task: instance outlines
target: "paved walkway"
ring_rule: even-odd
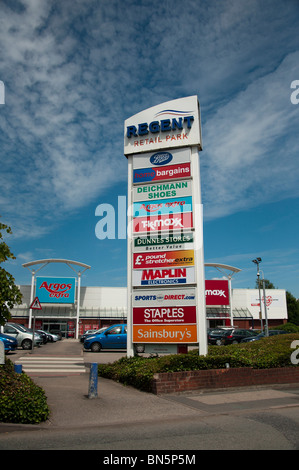
[[[33,380],[45,390],[51,412],[50,420],[37,426],[41,428],[77,428],[89,426],[151,422],[171,419],[190,418],[196,415],[204,417],[210,414],[222,412],[227,413],[245,410],[253,410],[268,407],[292,407],[298,411],[299,397],[299,386],[264,387],[233,390],[218,390],[177,395],[158,396],[140,391],[113,381],[98,377],[98,396],[92,399],[88,397],[90,363],[111,362],[126,354],[122,352],[92,353],[83,351],[82,344],[77,340],[63,340],[56,343],[44,345],[32,352],[19,351],[15,354],[11,353],[8,357],[16,363],[23,363],[28,375],[32,376]],[[24,425],[4,424],[0,423],[0,432],[11,430],[15,427],[22,429],[29,429],[32,425]],[[75,365],[72,369],[61,369],[60,357],[66,363],[71,363]],[[47,363],[47,368],[37,368],[36,364]]]

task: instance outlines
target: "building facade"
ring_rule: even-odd
[[[19,287],[23,295],[23,303],[11,310],[11,321],[23,324],[25,326],[32,326],[33,321],[36,329],[40,328],[47,331],[60,330],[65,338],[77,338],[87,330],[99,328],[113,324],[126,322],[127,316],[127,287],[104,287],[80,286],[80,304],[78,310],[75,299],[73,304],[65,303],[41,303],[42,310],[32,310],[30,319],[31,285],[23,285]],[[231,316],[233,325],[238,327],[260,329],[261,325],[259,297],[259,289],[232,289],[231,298],[231,311],[229,305],[219,305],[219,300],[216,305],[212,305],[211,300],[207,301],[206,314],[207,327],[231,326]],[[280,325],[287,322],[286,290],[278,289],[266,290],[266,303],[268,323],[269,327]],[[262,295],[262,312],[263,324],[265,324],[264,300]],[[206,291],[206,300],[210,291]]]

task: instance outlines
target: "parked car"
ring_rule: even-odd
[[[41,335],[44,341],[44,343],[50,342],[54,342],[58,341],[58,336],[50,333],[46,331],[39,329],[38,328],[37,333]],[[46,336],[46,340],[45,341],[44,336]]]
[[[127,324],[115,324],[108,328],[104,331],[94,335],[89,336],[85,339],[84,344],[84,349],[90,350],[93,352],[98,352],[104,349],[125,349],[127,346]]]
[[[62,339],[62,332],[59,330],[55,329],[52,329],[51,328],[50,333],[55,335],[59,338],[57,339],[60,340]]]
[[[50,342],[55,342],[59,341],[60,337],[59,339],[59,336],[53,333],[51,333],[47,331],[48,332],[44,332],[47,334],[48,340]]]
[[[267,337],[266,336],[265,332],[264,332],[257,334],[257,335],[250,338],[245,338],[240,342],[250,342],[259,340],[265,337]],[[269,330],[269,336],[273,336],[281,334],[284,334],[289,333],[283,330]]]
[[[84,343],[85,339],[89,336],[92,335],[99,334],[107,329],[107,327],[105,327],[98,329],[88,330],[83,334],[82,334],[80,338],[80,342]]]
[[[248,338],[250,339],[255,337],[258,334],[255,331],[246,329],[234,329],[234,330],[226,332],[222,339],[222,344],[227,345],[227,344],[231,344],[240,343],[243,339]]]
[[[228,330],[226,329],[217,328],[213,329],[208,329],[208,344],[215,345],[219,345],[223,344],[222,341],[224,335],[233,331],[233,329]]]
[[[4,348],[5,352],[14,351],[18,346],[18,340],[8,335],[1,333],[0,334],[0,339],[4,344]]]
[[[43,331],[39,330],[35,330],[35,334],[39,335],[41,337],[43,345],[44,344],[46,344],[48,340],[47,336]],[[32,333],[33,333],[33,330],[28,328],[27,330]]]
[[[17,339],[18,347],[22,347],[22,349],[27,350],[32,348],[33,334],[32,332],[28,331],[28,329],[21,325],[14,323],[7,323],[4,327],[4,333]],[[34,335],[34,346],[40,346],[42,343],[42,339],[36,332]]]

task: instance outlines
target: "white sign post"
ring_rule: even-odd
[[[127,119],[124,127],[124,153],[128,160],[128,257],[127,261],[128,279],[127,356],[134,356],[135,346],[153,346],[168,347],[192,345],[199,345],[199,355],[207,355],[207,338],[203,242],[203,221],[200,182],[199,152],[202,148],[199,106],[197,95],[171,101],[149,108]]]

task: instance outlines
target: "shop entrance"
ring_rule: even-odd
[[[63,338],[74,338],[75,336],[75,321],[73,320],[55,320],[55,319],[50,321],[46,320],[43,321],[43,325],[42,329],[46,331],[48,331],[52,333],[59,332]]]

